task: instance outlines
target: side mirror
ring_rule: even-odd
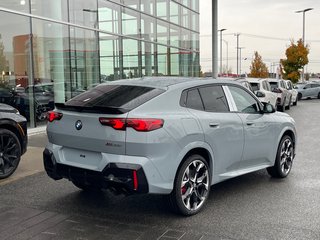
[[[274,113],[276,111],[274,107],[274,106],[269,103],[263,103],[263,112],[266,113]]]
[[[256,96],[260,98],[265,97],[265,93],[261,92],[262,91],[257,91],[256,94]]]

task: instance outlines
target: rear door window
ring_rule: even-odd
[[[209,86],[207,87],[203,87],[199,88],[200,94],[204,104],[204,107],[205,111],[212,112],[227,112],[229,111],[229,107],[223,90],[221,86]]]

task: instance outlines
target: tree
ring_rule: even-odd
[[[251,77],[260,78],[264,78],[268,77],[268,69],[266,65],[262,60],[262,58],[256,50],[254,53],[254,58],[251,63],[250,69],[250,73],[249,76]]]
[[[5,72],[9,71],[9,62],[8,62],[4,53],[4,46],[2,41],[1,40],[1,33],[0,35],[0,73],[2,73],[2,71],[6,71]]]
[[[291,44],[286,50],[286,59],[281,59],[281,63],[283,70],[283,78],[285,79],[289,79],[294,83],[295,83],[299,80],[300,76],[300,72],[304,66],[309,63],[308,62],[309,47],[308,45],[304,46],[302,39],[301,39],[297,41],[296,45],[293,40],[291,40]]]

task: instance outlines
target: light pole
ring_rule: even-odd
[[[313,10],[313,8],[308,8],[294,12],[297,13],[303,13],[303,33],[302,38],[303,44],[305,47],[305,13],[309,11]],[[301,78],[303,82],[304,80],[304,67],[303,65],[302,73]]]
[[[224,28],[217,31],[221,32],[220,33],[220,77],[222,73],[222,32],[226,30],[228,30]]]
[[[240,78],[241,76],[241,60],[242,62],[241,55],[241,50],[245,48],[243,47],[238,47],[238,48],[240,55],[240,64],[239,62],[240,68]]]
[[[239,39],[240,33],[236,33],[235,35],[237,38],[237,48],[236,46],[237,52],[237,77],[239,74]]]
[[[225,44],[226,42],[226,54],[227,52],[226,57],[226,65],[227,75],[229,70],[228,67],[228,41],[224,40],[223,40]]]

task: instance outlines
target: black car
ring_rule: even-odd
[[[26,152],[27,148],[27,122],[26,118],[20,115],[17,109],[5,104],[0,104],[0,179],[6,178],[10,176],[17,168],[20,161],[21,156]]]

